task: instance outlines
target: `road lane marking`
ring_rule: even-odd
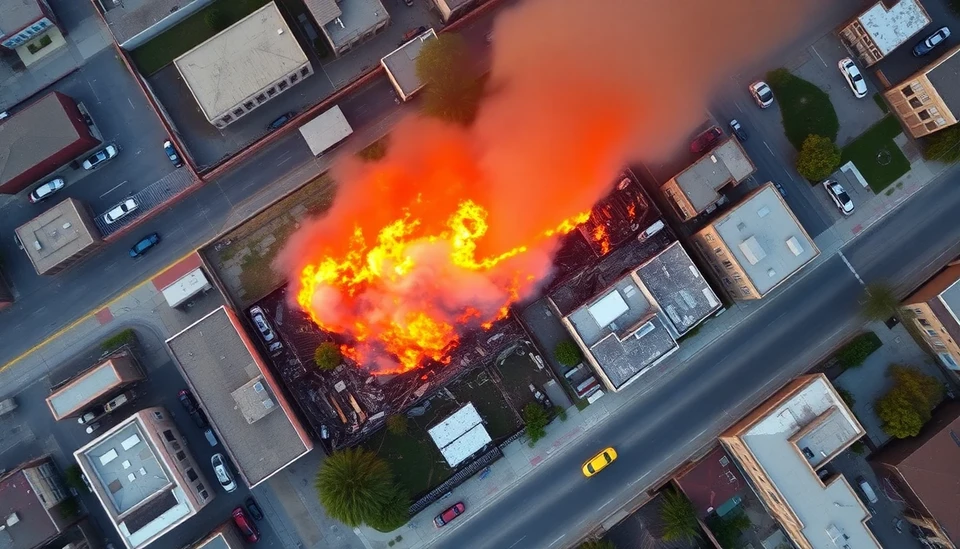
[[[776,155],[772,149],[766,141],[763,141],[764,146],[765,146],[770,153],[770,154],[776,158]]]
[[[549,546],[553,546],[566,536],[566,534],[563,534],[550,543]]]
[[[99,198],[102,198],[120,187],[124,185],[129,182],[126,180],[119,184],[105,192],[105,193],[101,194]]]
[[[611,498],[598,509],[602,509],[614,501],[617,498]]]
[[[511,549],[514,547],[526,538],[528,536],[524,536],[512,544],[509,549]]]
[[[5,371],[28,356],[39,350],[92,317],[99,311],[126,297],[147,283],[151,283],[153,278],[188,257],[194,253],[198,253],[198,249],[195,249],[172,262],[162,267],[146,278],[135,284],[129,287],[124,292],[100,305],[91,309],[79,318],[66,326],[60,329],[39,343],[30,348],[0,367],[0,372]]]
[[[863,286],[866,286],[863,280],[843,253],[841,249],[837,252],[839,256],[846,265],[851,272],[855,277],[858,282]]]
[[[814,46],[811,46],[811,50],[815,53],[821,62],[824,66],[825,67],[829,68]]]

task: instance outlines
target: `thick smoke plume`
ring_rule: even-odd
[[[608,192],[617,173],[633,159],[664,154],[682,143],[705,118],[706,99],[735,72],[764,53],[794,38],[827,0],[782,1],[758,0],[526,0],[501,14],[495,24],[489,92],[472,127],[465,129],[418,117],[407,117],[391,132],[387,157],[373,164],[343,157],[333,171],[339,187],[334,207],[324,216],[305,225],[290,240],[276,265],[290,275],[293,293],[321,327],[347,336],[351,355],[382,372],[407,370],[426,358],[441,359],[461,330],[499,318],[509,304],[530,294],[548,275],[556,237],[547,236],[587,211]],[[461,224],[472,237],[461,239],[450,223],[468,200],[485,212]],[[314,273],[319,267],[329,273],[320,283],[307,284],[304,272]],[[463,246],[474,260],[463,260]],[[485,219],[486,233],[476,231]],[[391,226],[388,239],[381,232]]]

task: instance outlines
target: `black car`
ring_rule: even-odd
[[[295,112],[291,111],[284,114],[272,121],[268,126],[268,130],[275,130],[280,128],[290,121],[296,116]]]
[[[734,119],[729,122],[730,128],[732,132],[737,138],[739,141],[744,142],[748,140],[748,135],[741,125],[738,120]]]
[[[256,502],[253,497],[248,497],[245,501],[245,505],[248,512],[252,516],[254,520],[259,521],[263,520],[264,516],[262,510]]]
[[[183,166],[183,162],[172,143],[169,139],[163,142],[163,149],[168,158],[177,168]]]
[[[196,402],[192,395],[187,389],[182,389],[178,395],[178,399],[197,427],[203,429],[209,426],[207,418]]]
[[[939,29],[925,39],[915,45],[912,51],[914,56],[919,57],[929,54],[935,48],[946,41],[950,37],[951,33],[949,28],[945,26]]]

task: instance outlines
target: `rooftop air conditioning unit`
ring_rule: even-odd
[[[37,240],[36,239],[33,243],[33,247],[38,251],[42,250],[42,246],[40,242]]]
[[[18,514],[15,512],[11,514],[6,518],[6,525],[7,527],[11,527],[18,523],[20,520]]]

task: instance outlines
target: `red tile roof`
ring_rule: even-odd
[[[702,519],[711,512],[748,486],[733,461],[726,453],[722,447],[718,447],[700,461],[691,469],[676,479],[678,484],[693,504]]]

